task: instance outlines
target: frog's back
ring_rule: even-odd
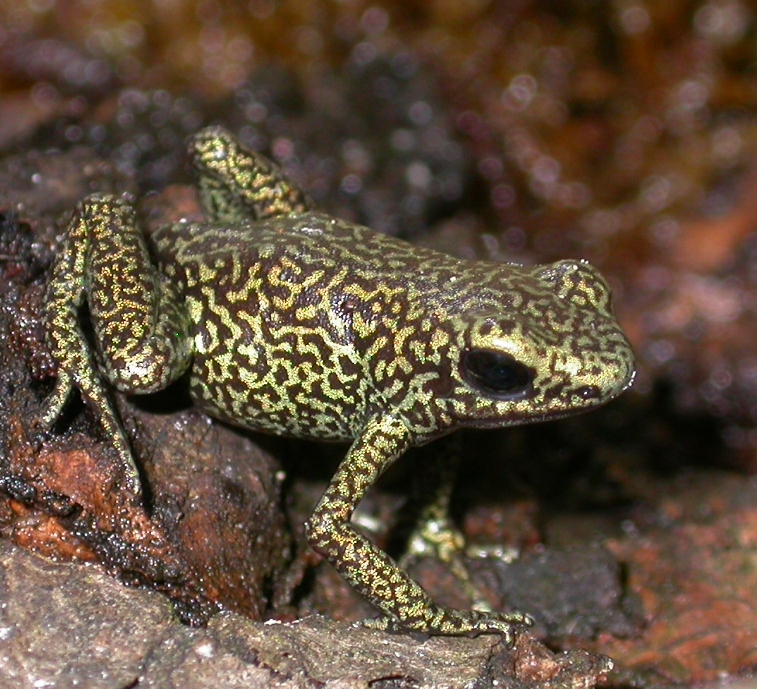
[[[273,433],[334,440],[353,438],[370,412],[370,383],[356,334],[375,326],[408,292],[405,283],[410,261],[418,262],[419,251],[396,239],[315,212],[233,225],[180,223],[158,230],[151,239],[161,270],[173,281],[181,282],[194,330],[195,352],[191,377],[194,400],[213,415],[237,424]]]
[[[316,212],[229,224],[179,222],[155,231],[151,239],[158,262],[167,273],[172,265],[181,266],[191,281],[194,269],[225,260],[248,266],[258,263],[277,262],[285,253],[295,257],[297,264],[316,264],[326,272],[344,265],[349,266],[355,279],[363,278],[372,283],[378,275],[404,274],[409,263],[415,263],[436,255],[454,262],[451,257],[441,255],[432,250],[413,246],[390,236]]]

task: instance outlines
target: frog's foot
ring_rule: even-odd
[[[129,444],[121,425],[104,393],[98,383],[94,388],[101,400],[101,421],[107,435],[111,438],[123,470],[126,486],[137,501],[141,500],[142,492],[140,476],[132,456]],[[54,390],[45,403],[34,430],[34,441],[40,446],[48,437],[51,430],[59,418],[74,388],[74,377],[66,371],[59,370]]]
[[[60,416],[63,408],[67,401],[73,389],[73,381],[71,375],[63,371],[59,371],[53,392],[46,400],[36,428],[37,435],[44,436],[49,432]]]
[[[476,636],[483,633],[500,633],[510,646],[514,642],[514,625],[532,626],[533,620],[529,615],[517,612],[503,613],[495,613],[476,610],[463,610],[434,607],[421,611],[420,615],[401,620],[393,617],[383,616],[373,619],[365,620],[359,623],[367,628],[393,632],[415,632],[431,635],[459,635]]]
[[[30,440],[36,451],[40,451],[46,441],[50,438],[51,432],[59,417],[73,389],[73,385],[71,376],[61,371],[57,378],[53,392],[44,402],[39,413],[32,420],[28,430]]]
[[[491,606],[471,578],[470,572],[465,562],[465,540],[463,534],[454,526],[448,517],[429,519],[418,526],[411,534],[406,551],[400,561],[400,566],[404,569],[412,559],[426,557],[432,557],[444,563],[456,580],[473,608],[485,612],[491,612]]]

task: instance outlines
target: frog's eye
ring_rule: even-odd
[[[484,393],[503,399],[513,399],[525,396],[532,391],[532,383],[534,376],[534,371],[506,353],[487,350],[474,349],[466,351],[463,355],[461,363],[461,372],[463,377],[468,384]]]

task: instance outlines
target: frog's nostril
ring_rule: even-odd
[[[594,385],[588,385],[577,388],[574,392],[574,394],[584,400],[589,400],[596,399],[601,397],[601,391],[599,387]]]

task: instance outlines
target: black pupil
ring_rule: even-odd
[[[530,392],[533,378],[533,371],[508,354],[484,350],[471,350],[464,354],[462,362],[462,370],[463,376],[470,385],[486,393],[502,398],[515,398]]]

